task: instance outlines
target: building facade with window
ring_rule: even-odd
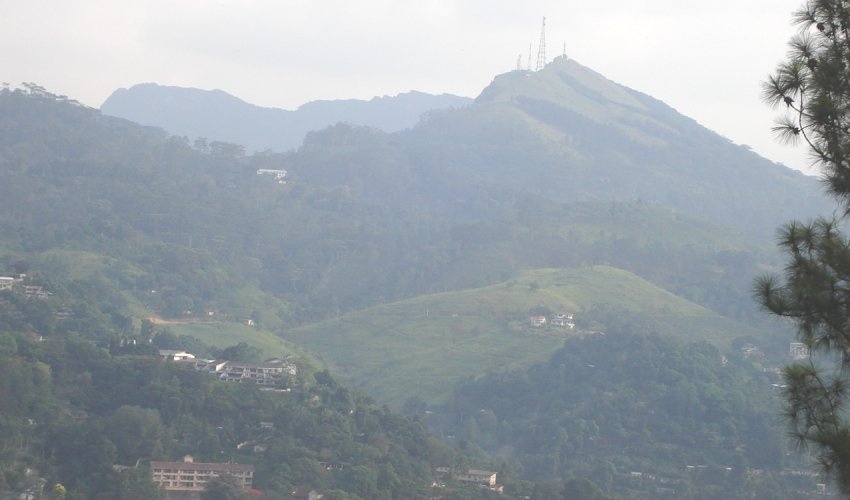
[[[150,466],[153,482],[159,487],[167,491],[202,492],[206,487],[207,482],[221,475],[229,475],[235,478],[245,490],[251,489],[253,480],[254,466],[247,464],[225,463],[206,463],[194,462],[192,457],[187,455],[182,462],[151,461]]]

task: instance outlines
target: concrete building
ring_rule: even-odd
[[[497,476],[497,472],[469,469],[462,473],[458,473],[456,477],[458,481],[475,483],[492,488],[496,486]]]
[[[153,482],[159,487],[168,492],[203,492],[208,481],[222,475],[229,475],[235,478],[245,490],[251,489],[253,480],[254,466],[247,464],[225,463],[194,463],[192,456],[187,455],[182,462],[151,461],[150,466]]]
[[[286,384],[287,378],[297,375],[297,366],[288,360],[272,359],[262,363],[251,363],[223,360],[196,360],[195,365],[196,370],[209,372],[218,376],[220,380],[239,382],[252,381],[260,386],[275,387]]]

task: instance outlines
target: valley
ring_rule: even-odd
[[[26,285],[44,288],[46,300],[30,300],[20,289],[0,290],[0,352],[9,370],[0,397],[20,400],[0,412],[0,493],[24,491],[26,467],[82,498],[132,489],[139,499],[157,495],[144,462],[173,462],[192,454],[201,463],[234,460],[253,465],[253,485],[271,498],[285,498],[307,485],[334,498],[429,498],[442,486],[446,498],[554,498],[544,492],[590,484],[601,498],[796,498],[813,495],[821,478],[792,449],[779,422],[778,369],[788,362],[793,326],[766,316],[752,298],[755,278],[784,268],[773,237],[780,223],[834,211],[819,181],[764,159],[697,124],[656,99],[618,84],[564,56],[538,72],[519,70],[499,75],[474,101],[432,108],[418,122],[390,130],[344,123],[328,105],[322,125],[276,151],[238,143],[238,135],[201,138],[195,115],[151,115],[145,126],[92,109],[37,87],[0,90],[0,277],[26,273]],[[164,357],[160,351],[190,352],[212,374],[227,361],[249,370],[276,359],[297,365],[297,376],[278,392],[213,377]],[[463,483],[471,470],[498,473],[501,492]],[[238,129],[237,113],[256,107],[220,95],[224,116]],[[135,441],[121,438],[123,418],[139,423]],[[76,463],[69,461],[83,442],[92,452]],[[287,172],[277,179],[258,171]]]

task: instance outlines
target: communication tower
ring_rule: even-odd
[[[517,59],[516,66],[516,70],[518,71],[522,70],[521,62],[522,58],[522,54],[520,54]]]
[[[538,50],[537,59],[536,70],[538,71],[544,68],[546,63],[546,59],[545,34],[545,24],[546,18],[543,16],[540,38]]]

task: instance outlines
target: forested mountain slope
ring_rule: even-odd
[[[5,270],[27,267],[49,290],[52,279],[97,309],[80,306],[69,334],[85,332],[87,341],[104,343],[117,331],[136,328],[140,315],[185,320],[211,313],[222,327],[248,321],[309,348],[335,371],[399,405],[412,389],[411,408],[448,394],[455,380],[469,378],[459,392],[480,407],[444,410],[456,427],[470,411],[494,410],[501,404],[488,398],[516,373],[479,377],[541,361],[549,367],[531,369],[545,381],[553,362],[563,383],[539,393],[518,382],[543,424],[499,409],[500,430],[524,429],[559,445],[532,458],[523,431],[501,440],[460,426],[469,452],[477,442],[519,464],[522,475],[567,480],[571,472],[592,474],[575,463],[576,436],[605,438],[606,453],[626,441],[630,455],[615,464],[618,471],[657,459],[664,474],[692,457],[686,443],[718,452],[716,462],[739,459],[744,467],[766,458],[736,451],[735,446],[753,447],[752,429],[766,417],[749,404],[771,405],[763,384],[768,376],[736,364],[726,372],[712,364],[754,340],[773,363],[786,353],[788,337],[773,325],[765,326],[748,295],[753,276],[777,265],[769,236],[788,213],[808,215],[829,211],[816,181],[769,162],[717,136],[648,97],[616,85],[570,61],[560,59],[541,72],[502,74],[469,108],[435,113],[413,129],[391,135],[372,128],[337,125],[309,134],[297,152],[245,155],[242,146],[221,142],[197,143],[103,114],[37,88],[0,91],[0,262]],[[575,312],[578,332],[616,334],[631,351],[603,347],[583,336],[586,357],[615,353],[625,362],[605,378],[588,378],[583,357],[557,350],[569,332],[553,329],[539,335],[525,327],[533,314]],[[595,394],[623,403],[621,419],[607,418],[596,435],[575,419],[593,421],[595,406],[567,382],[595,383]],[[666,429],[646,423],[658,415],[646,399],[628,395],[650,388],[655,402],[672,401],[678,437],[694,432],[697,440],[669,442]],[[17,346],[19,332],[53,335],[60,304],[44,313],[45,323],[9,324]],[[362,431],[343,410],[311,410],[345,426],[344,441]],[[693,387],[682,400],[675,385],[691,375],[687,360],[692,360],[709,388]],[[32,368],[52,360],[10,349],[14,363]],[[566,464],[559,469],[534,470],[534,462],[556,456]],[[531,432],[553,426],[572,430],[565,436]],[[154,366],[149,378],[181,378]],[[643,380],[634,375],[644,360],[650,368]],[[287,172],[283,179],[261,173],[264,169]],[[756,384],[740,394],[733,381]],[[763,440],[776,452],[776,433]],[[715,419],[693,427],[695,416]],[[99,428],[79,428],[85,437]]]
[[[832,210],[816,180],[771,162],[699,125],[656,99],[613,82],[574,61],[561,56],[538,72],[513,71],[496,77],[469,108],[436,114],[407,135],[420,167],[454,177],[450,172],[460,170],[469,180],[487,186],[506,186],[562,202],[582,200],[643,200],[764,235],[772,234],[774,227],[788,219]]]
[[[778,375],[764,368],[763,358],[720,350],[705,342],[654,334],[636,335],[613,330],[604,334],[570,338],[551,358],[528,369],[496,374],[459,384],[449,405],[429,408],[428,421],[442,431],[470,441],[517,465],[524,477],[543,479],[574,476],[586,477],[620,498],[815,498],[818,477],[807,473],[790,449],[776,412],[779,404]]]
[[[146,84],[118,91],[103,105],[103,112],[158,126],[178,135],[201,136],[243,144],[250,149],[265,149],[257,146],[258,140],[270,148],[276,138],[293,126],[312,131],[340,121],[394,131],[414,125],[415,120],[407,120],[405,126],[378,123],[402,108],[418,115],[429,109],[424,122],[388,141],[337,128],[332,143],[311,141],[293,161],[315,164],[315,147],[339,151],[340,141],[353,146],[369,161],[383,164],[398,175],[388,187],[395,194],[405,186],[427,191],[426,202],[442,195],[458,198],[476,191],[512,190],[546,197],[557,202],[600,200],[644,200],[769,237],[777,225],[789,219],[832,211],[816,180],[771,162],[705,128],[656,99],[620,85],[566,57],[559,57],[539,72],[514,71],[497,76],[469,106],[451,96],[428,96],[414,92],[391,98],[376,98],[369,102],[337,101],[308,103],[292,115],[292,125],[281,125],[276,113],[285,112],[254,107],[220,91],[208,92]],[[349,151],[342,163],[372,174],[378,174]],[[198,126],[240,131],[199,133]],[[342,182],[340,165],[327,165]]]
[[[505,280],[526,268],[608,264],[628,269],[668,289],[728,314],[751,314],[745,303],[748,269],[765,260],[758,241],[646,202],[559,204],[492,178],[485,183],[471,182],[460,167],[447,176],[423,167],[424,157],[401,136],[341,125],[310,135],[298,154],[244,156],[235,145],[213,142],[201,151],[156,129],[144,128],[41,93],[7,92],[0,96],[0,164],[6,181],[0,187],[2,241],[7,250],[35,254],[58,248],[94,251],[115,258],[113,277],[150,307],[172,316],[186,310],[235,309],[242,318],[255,312],[244,298],[256,287],[277,298],[264,307],[271,325],[305,323],[331,314],[426,293],[483,286]],[[287,185],[256,174],[258,168],[288,169]]]
[[[263,391],[257,384],[222,381],[189,365],[161,359],[153,345],[109,343],[109,349],[94,344],[100,337],[90,330],[74,331],[75,324],[82,322],[91,329],[104,327],[114,339],[134,337],[132,331],[92,320],[103,313],[94,301],[72,299],[74,317],[60,321],[61,325],[44,336],[26,330],[41,323],[53,300],[28,299],[19,292],[0,290],[0,497],[27,491],[36,496],[49,495],[59,483],[69,499],[146,499],[167,498],[151,480],[148,460],[178,460],[190,454],[199,462],[234,462],[254,465],[253,485],[263,498],[286,499],[296,487],[307,485],[343,499],[428,498],[434,468],[454,465],[462,456],[429,436],[424,425],[376,405],[372,399],[339,385],[327,372],[312,373],[303,365],[288,391]],[[152,339],[157,346],[167,334],[162,330]],[[340,464],[333,471],[322,463]],[[83,317],[80,307],[90,314]]]
[[[375,130],[341,125],[310,134],[298,153],[245,155],[234,144],[210,143],[201,151],[160,131],[110,117],[39,91],[4,91],[0,97],[0,166],[6,181],[0,185],[0,236],[7,260],[25,258],[54,274],[91,269],[91,278],[128,298],[137,311],[179,318],[189,311],[216,311],[227,321],[253,320],[272,331],[315,322],[353,310],[431,293],[477,288],[514,279],[522,270],[606,265],[627,270],[649,282],[726,317],[758,322],[760,318],[748,297],[751,279],[759,270],[773,265],[770,242],[645,201],[594,201],[559,203],[535,192],[522,168],[515,169],[511,180],[504,179],[496,163],[487,176],[475,162],[435,163],[435,157],[459,149],[493,154],[494,148],[510,146],[489,140],[463,145],[463,135],[427,150],[421,149],[434,131],[430,121],[407,133],[390,135]],[[815,194],[810,180],[768,163],[766,187],[774,169],[778,178],[799,183],[797,192]],[[286,185],[255,173],[259,168],[288,169]],[[784,191],[764,191],[761,196],[781,207]],[[478,105],[434,119],[468,116]],[[104,256],[96,267],[77,257]],[[516,74],[526,80],[548,77],[546,71],[531,75]]]

